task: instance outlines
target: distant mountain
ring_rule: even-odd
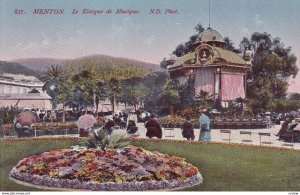
[[[153,72],[162,71],[162,70],[159,65],[151,63],[145,62],[127,58],[117,57],[99,54],[95,55],[91,55],[78,58],[77,58],[73,60],[66,60],[66,63],[74,61],[80,61],[84,62],[87,60],[93,62],[111,64],[128,64],[137,65],[142,67],[151,72]]]
[[[47,70],[51,65],[62,65],[71,61],[78,61],[88,59],[92,59],[100,62],[115,63],[126,63],[135,64],[143,67],[151,72],[162,71],[159,65],[154,64],[126,58],[116,57],[99,54],[95,55],[86,56],[78,58],[77,58],[70,60],[71,59],[66,59],[46,58],[30,58],[13,60],[13,62],[19,63],[20,64],[28,68],[33,69],[39,72],[43,72]]]
[[[63,65],[65,59],[47,58],[27,58],[23,59],[19,59],[11,61],[14,62],[15,62],[20,64],[24,66],[33,70],[35,70],[39,72],[43,72],[47,70],[51,65]]]
[[[28,68],[17,63],[12,62],[0,61],[0,73],[7,73],[18,74],[22,74],[30,76],[34,76],[38,78],[40,78],[40,73],[34,70]]]

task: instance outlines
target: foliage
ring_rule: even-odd
[[[205,107],[208,110],[212,109],[214,101],[214,94],[210,95],[208,95],[210,94],[206,91],[201,90],[199,94],[196,94],[196,98],[195,96],[198,105],[200,105],[197,107],[201,106]]]
[[[13,122],[15,117],[20,110],[18,107],[14,107],[13,106],[9,107],[1,107],[0,110],[0,125],[3,124],[12,124],[15,122]]]
[[[128,86],[128,92],[127,96],[128,104],[135,107],[136,109],[137,105],[142,104],[143,101],[146,96],[147,96],[148,90],[142,83],[139,83],[134,85]]]
[[[250,48],[254,50],[254,57],[252,61],[252,66],[248,73],[247,78],[247,96],[251,99],[250,101],[252,108],[257,109],[263,109],[263,110],[272,108],[273,101],[281,99],[285,97],[288,86],[288,78],[295,77],[298,71],[296,64],[296,59],[295,55],[291,53],[291,48],[289,47],[286,48],[279,38],[272,38],[270,34],[264,33],[260,33],[256,32],[252,34],[250,41],[248,38],[244,38],[240,45],[243,50]]]
[[[174,112],[173,108],[180,103],[180,98],[178,90],[175,82],[169,79],[163,84],[162,91],[159,97],[159,101],[157,103],[166,113],[170,113]]]
[[[122,148],[128,145],[129,145],[130,142],[129,141],[124,138],[126,138],[126,134],[122,133],[123,134],[113,132],[111,136],[109,136],[106,130],[102,128],[98,129],[96,129],[91,131],[88,138],[80,142],[80,145],[86,146],[88,148],[98,148],[104,151],[105,150],[108,148],[116,149],[118,148]]]
[[[232,42],[233,41],[228,38],[230,37],[225,37],[224,39],[225,45],[224,49],[237,53],[240,53],[240,50],[239,50],[234,47],[234,43]]]
[[[166,69],[168,65],[169,65],[173,64],[175,59],[171,59],[173,58],[167,60],[167,58],[163,58],[163,59],[160,63],[160,67],[164,69]]]
[[[278,113],[287,112],[294,111],[300,109],[300,104],[299,100],[287,99],[279,99],[281,100],[276,100],[272,102],[271,109],[275,112],[280,112]]]
[[[170,75],[165,72],[155,72],[146,76],[143,80],[143,84],[147,89],[147,95],[144,99],[144,109],[152,113],[161,113],[162,111],[162,109],[158,103],[159,101],[160,95],[162,92],[163,87],[164,83],[168,80],[169,76]]]
[[[185,118],[181,117],[183,116],[171,115],[166,115],[168,116],[161,117],[159,120],[161,124],[174,124],[174,125],[178,123],[181,124],[185,121]]]
[[[197,34],[192,35],[189,39],[190,40],[186,42],[183,44],[179,44],[176,48],[172,53],[173,54],[177,56],[178,57],[180,57],[186,54],[192,50],[193,50],[193,46],[196,40],[200,33],[204,31],[204,27],[203,27],[200,22],[199,24],[197,24],[194,28],[195,31],[196,29]]]
[[[300,98],[300,94],[298,93],[294,93],[290,95],[289,100],[298,100],[299,102]]]
[[[189,107],[195,104],[195,89],[194,87],[195,81],[194,77],[190,76],[189,77],[186,83],[178,87],[178,89],[180,97],[180,105],[177,106],[180,108],[184,108]]]
[[[63,74],[59,76],[58,81],[57,94],[58,92],[58,102],[80,109],[96,105],[96,107],[101,99],[109,98],[113,106],[115,101],[122,93],[122,87],[123,81],[132,77],[143,77],[149,72],[141,66],[140,67],[136,61],[132,61],[116,58],[107,58],[103,56],[99,58],[90,57],[65,62]]]
[[[59,76],[61,75],[63,71],[61,66],[57,65],[56,66],[52,65],[45,73],[44,71],[44,75],[41,79],[44,83],[42,90],[47,92],[46,93],[51,97],[51,102],[53,107],[55,108],[57,104],[57,84]]]
[[[113,132],[109,138],[108,139],[108,143],[107,148],[116,149],[120,148],[124,148],[124,147],[129,145],[130,143],[131,142],[127,139],[125,138],[129,138],[128,137],[127,133],[121,132]]]

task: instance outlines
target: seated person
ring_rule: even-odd
[[[155,137],[160,138],[161,140],[162,136],[162,130],[159,123],[156,118],[155,115],[152,115],[150,120],[145,124],[145,126],[147,129],[146,136],[150,138]]]
[[[138,128],[136,125],[136,123],[134,121],[130,120],[128,125],[127,128],[127,133],[130,134],[135,134],[137,132]]]
[[[109,135],[111,135],[113,130],[114,125],[115,127],[115,122],[113,120],[109,119],[108,118],[108,122],[106,122],[103,128],[104,129],[106,130]]]

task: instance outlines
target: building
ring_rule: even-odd
[[[35,93],[31,93],[29,94],[9,94],[11,95],[5,94],[0,94],[0,107],[7,107],[14,106],[25,109],[33,109],[50,110],[52,109],[51,98],[46,94]]]
[[[51,97],[41,90],[44,84],[44,83],[40,81],[36,78],[32,76],[28,76],[20,74],[14,74],[4,73],[0,75],[0,107],[15,106],[22,108],[30,109],[34,108],[50,110],[52,108],[51,101]],[[34,89],[40,93],[28,93]]]
[[[238,54],[225,49],[225,43],[223,37],[215,30],[209,28],[198,35],[191,52],[170,62],[170,65],[167,67],[171,78],[176,79],[182,84],[186,82],[190,76],[194,77],[194,81],[195,95],[199,94],[201,90],[207,92],[211,95],[215,95],[215,98],[219,98],[224,106],[227,107],[229,101],[233,100],[240,97],[245,99],[246,95],[246,72],[250,65],[250,60],[249,56],[243,58]]]
[[[43,93],[42,88],[44,83],[38,80],[36,77],[32,76],[27,76],[22,74],[18,74],[2,73],[4,74],[0,74],[0,94],[26,94],[34,89],[38,90],[41,93]]]

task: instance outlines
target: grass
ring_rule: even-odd
[[[261,148],[232,146],[217,144],[196,144],[149,142],[136,141],[133,144],[149,150],[156,150],[161,152],[186,158],[187,161],[198,167],[199,170],[204,178],[204,183],[190,188],[183,189],[189,191],[300,191],[300,151],[286,151]],[[1,191],[36,191],[37,189],[24,186],[17,184],[9,179],[8,175],[13,166],[17,164],[19,160],[27,156],[40,153],[56,148],[67,148],[76,144],[76,140],[30,140],[32,141],[2,142],[1,152],[3,157],[0,165],[2,169],[0,177],[1,181]]]

